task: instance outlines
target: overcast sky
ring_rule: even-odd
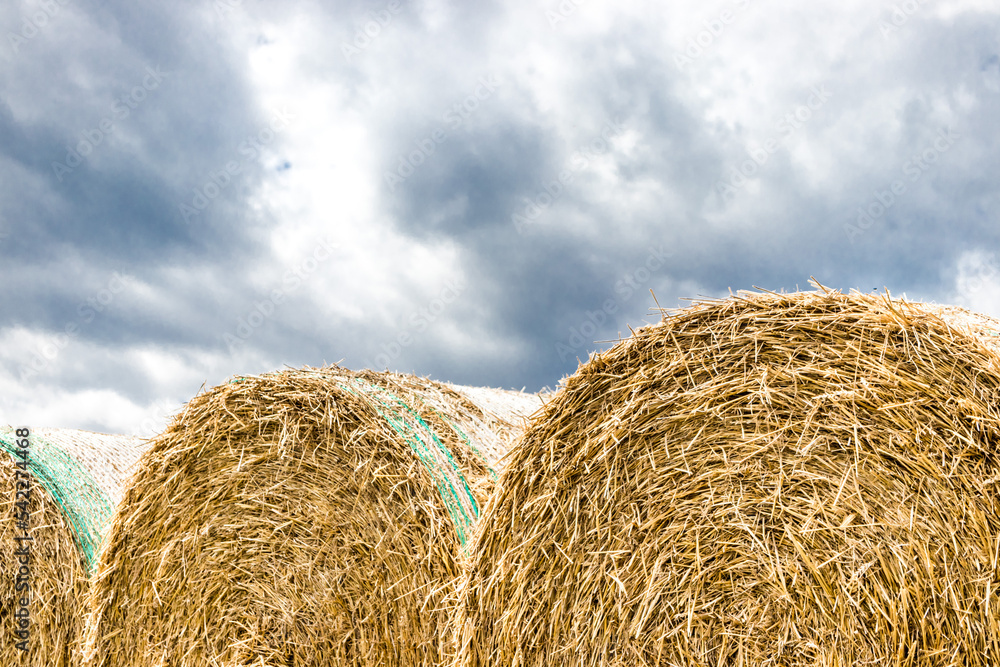
[[[656,317],[650,307],[675,307],[684,299],[758,287],[774,290],[807,289],[810,276],[835,289],[881,290],[1000,315],[1000,112],[1000,5],[994,0],[792,2],[772,0],[489,2],[418,0],[265,3],[252,0],[7,0],[0,13],[0,422],[151,435],[192,395],[233,375],[328,363],[411,372],[457,383],[535,389],[554,386],[592,352]]]

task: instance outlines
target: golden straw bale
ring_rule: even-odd
[[[156,666],[347,665],[438,666],[448,651],[443,641],[463,549],[485,500],[482,489],[526,417],[541,405],[536,396],[491,389],[498,404],[483,408],[461,388],[410,376],[328,367],[240,377],[195,397],[156,441],[141,465],[115,519],[94,587],[85,662],[90,667]]]
[[[986,666],[1000,664],[1000,366],[997,354],[1000,322],[963,311],[897,300],[885,295],[843,294],[821,289],[795,294],[746,293],[673,311],[583,364],[539,415],[512,454],[477,530],[454,624],[460,667],[819,666]]]
[[[79,663],[86,606],[88,579],[115,504],[119,501],[131,467],[136,463],[145,447],[144,441],[128,436],[114,436],[67,429],[31,428],[25,457],[15,429],[0,427],[0,612],[0,664],[39,667],[66,667]]]

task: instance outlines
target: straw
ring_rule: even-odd
[[[10,427],[0,427],[0,560],[0,665],[65,666],[79,664],[89,576],[129,471],[145,448],[142,440],[128,436],[114,436],[67,429],[31,428],[27,459],[19,459],[16,431]],[[28,627],[26,636],[17,637],[13,614],[21,608],[21,598],[27,599]],[[27,534],[30,540],[22,540],[26,532],[16,516],[26,507],[17,507],[18,502],[27,502]],[[27,569],[27,588],[19,591],[17,573],[23,563]],[[28,497],[17,497],[18,482],[29,485]],[[27,556],[17,551],[27,545]]]
[[[484,504],[483,482],[499,464],[493,453],[507,451],[525,416],[541,405],[536,396],[488,389],[503,408],[490,413],[457,388],[417,377],[328,367],[241,377],[196,396],[155,442],[117,512],[94,589],[85,661],[88,666],[163,665],[174,667],[218,665],[440,665],[446,654],[447,601],[453,601],[463,544]],[[496,419],[506,428],[485,434],[482,427]]]
[[[1000,506],[997,446],[1000,441],[1000,366],[996,343],[998,322],[957,309],[908,302],[885,295],[842,294],[821,288],[812,293],[742,293],[724,300],[707,300],[673,312],[582,365],[544,409],[515,451],[479,524],[453,625],[459,647],[454,666],[636,666],[982,666],[1000,664]]]

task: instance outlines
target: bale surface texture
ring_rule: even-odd
[[[105,533],[130,471],[143,452],[143,441],[134,437],[97,434],[78,430],[46,428],[30,429],[27,460],[18,456],[16,431],[9,427],[0,427],[0,606],[0,665],[61,666],[78,664],[84,624],[88,579]],[[17,637],[14,615],[22,598],[28,599],[28,637]],[[27,511],[27,541],[17,515]],[[26,638],[26,652],[17,647]]]
[[[1000,664],[1000,519],[998,449],[1000,438],[999,323],[964,311],[898,301],[883,295],[843,294],[822,290],[793,294],[747,293],[666,313],[662,322],[643,329],[582,365],[535,420],[510,459],[476,534],[455,622],[461,667],[692,666],[984,666]]]
[[[540,401],[531,395],[489,389],[495,403],[484,409],[460,388],[410,376],[329,367],[238,378],[195,397],[152,446],[118,512],[94,590],[85,665],[200,666],[439,665],[444,658],[448,607],[453,604],[460,557],[497,472],[498,460]]]

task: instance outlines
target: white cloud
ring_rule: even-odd
[[[956,305],[960,305],[974,311],[1000,318],[1000,259],[996,253],[975,250],[963,253],[959,258],[953,272],[954,280],[954,289],[950,300]]]

